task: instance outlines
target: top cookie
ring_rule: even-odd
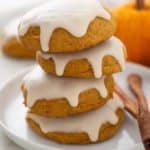
[[[116,25],[114,20],[110,13],[104,8],[98,0],[74,0],[76,1],[68,0],[53,0],[39,7],[34,9],[25,15],[22,19],[19,26],[19,35],[22,42],[28,47],[37,50],[41,50],[45,52],[57,52],[55,53],[64,52],[74,52],[83,50],[91,47],[107,39],[112,36],[115,30]]]

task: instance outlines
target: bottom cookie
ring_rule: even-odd
[[[98,110],[79,115],[77,116],[58,119],[42,117],[32,114],[28,113],[27,116],[27,121],[30,127],[36,132],[40,135],[56,142],[64,144],[88,144],[93,143],[102,142],[109,139],[115,135],[119,129],[124,119],[124,115],[123,106],[119,100],[110,100],[107,104]]]

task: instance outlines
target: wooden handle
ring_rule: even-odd
[[[120,97],[124,104],[126,110],[135,118],[137,118],[138,114],[138,107],[137,102],[131,99],[119,86],[119,85],[116,84],[115,86],[115,90],[116,94]]]
[[[141,136],[142,140],[143,143],[146,150],[150,150],[150,112],[146,112],[148,113],[143,113],[138,116],[138,122]]]
[[[150,150],[150,114],[148,106],[147,100],[142,89],[142,80],[140,76],[136,74],[133,74],[128,77],[128,82],[130,87],[137,97],[139,111],[138,113],[138,117],[137,119],[139,126],[141,137],[146,150]]]
[[[130,87],[137,97],[138,102],[140,107],[139,106],[139,110],[140,112],[144,111],[148,111],[148,106],[147,101],[145,97],[144,93],[142,89],[142,80],[140,76],[136,74],[133,74],[128,77],[128,82]]]

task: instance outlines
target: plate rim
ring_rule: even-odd
[[[23,138],[18,136],[11,131],[5,124],[2,120],[1,118],[0,121],[0,128],[4,131],[5,135],[6,135],[14,142],[18,145],[22,147],[23,147],[20,142],[20,145],[18,141],[17,143],[16,140],[21,141],[29,146],[34,147],[32,146],[37,147],[38,145],[38,147],[42,149],[42,148],[46,149],[49,148],[51,150],[63,150],[60,148],[56,148],[52,146],[53,147],[44,146],[44,148],[41,144],[35,143],[37,144],[33,143],[35,142],[29,141]],[[11,78],[7,80],[3,83],[2,84],[0,87],[0,95],[4,89],[8,86],[8,84],[20,76],[27,73],[31,70],[32,70],[33,67],[37,65],[38,64],[34,65],[33,65],[29,67],[27,67],[21,71],[16,73]],[[134,67],[143,69],[150,74],[150,68],[146,66],[140,65],[142,64],[138,64],[131,62],[127,62],[127,65],[132,65]],[[15,137],[15,139],[12,139],[12,137]],[[136,147],[136,144],[135,145]]]
[[[2,120],[1,118],[0,121],[0,128],[4,131],[5,135],[9,137],[9,139],[10,139],[18,145],[22,147],[22,148],[26,148],[22,146],[20,142],[20,145],[18,141],[17,143],[16,140],[21,141],[24,143],[28,143],[28,147],[31,146],[33,147],[34,146],[38,147],[37,146],[40,148],[40,147],[43,148],[43,146],[42,145],[37,143],[35,144],[34,142],[25,140],[25,139],[20,137],[12,132],[5,124]],[[33,69],[37,64],[35,65],[33,65],[29,67],[27,67],[23,70],[14,74],[11,78],[7,80],[1,85],[0,90],[0,95],[4,89],[8,86],[8,84],[20,76],[27,73]],[[49,147],[49,149],[52,150],[62,150],[54,147],[53,147]],[[12,139],[12,137],[15,137],[15,139]],[[48,148],[48,147],[44,147],[47,148]]]

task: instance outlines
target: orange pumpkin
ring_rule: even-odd
[[[125,4],[114,10],[114,12],[113,12],[117,22],[117,30],[115,34],[123,41],[126,46],[128,54],[128,59],[142,64],[150,66],[150,3],[145,3],[145,5],[144,6],[144,2],[140,0],[137,0],[137,3],[131,3]]]

